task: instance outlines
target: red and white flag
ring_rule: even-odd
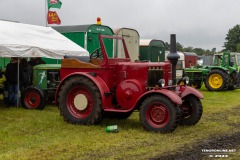
[[[49,25],[50,24],[59,24],[57,25],[61,24],[61,21],[57,13],[55,12],[57,11],[48,11],[47,20]]]

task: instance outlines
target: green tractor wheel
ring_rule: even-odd
[[[237,83],[238,79],[237,81],[237,76],[235,72],[233,72],[230,76],[230,83],[228,89],[229,90],[235,90],[238,84]]]
[[[222,91],[227,89],[229,85],[230,81],[230,77],[225,71],[218,69],[212,69],[214,70],[210,70],[206,76],[205,83],[205,87],[210,91]]]
[[[200,89],[202,85],[201,81],[195,81],[197,82],[192,82],[191,81],[190,86],[196,89]]]
[[[32,86],[31,86],[27,88],[26,88],[23,92],[21,96],[21,101],[23,108],[28,109],[37,109],[41,110],[45,108],[46,103],[46,99],[45,94],[40,88]]]

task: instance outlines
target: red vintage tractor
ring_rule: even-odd
[[[202,105],[200,99],[204,98],[200,92],[186,85],[171,85],[172,79],[172,68],[170,62],[131,62],[123,37],[118,37],[99,35],[100,47],[93,52],[89,57],[65,57],[62,61],[60,72],[61,80],[56,92],[56,101],[59,105],[60,113],[64,118],[65,121],[75,124],[91,125],[101,122],[104,116],[119,118],[128,118],[134,110],[139,110],[140,121],[146,130],[163,133],[170,132],[174,130],[179,124],[186,125],[194,125],[200,120],[202,113]],[[112,58],[108,56],[104,43],[112,41],[117,49]],[[164,86],[165,82],[168,86]]]

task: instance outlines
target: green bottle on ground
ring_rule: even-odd
[[[105,128],[105,132],[111,133],[109,132],[117,133],[118,131],[118,126],[116,125],[112,125],[110,126],[106,126]]]

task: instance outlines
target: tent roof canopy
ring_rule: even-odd
[[[65,55],[80,56],[87,56],[89,55],[88,51],[79,46],[61,34],[50,27],[46,27],[26,24],[13,22],[5,21],[0,20],[0,57],[42,57],[58,59],[62,59]]]

